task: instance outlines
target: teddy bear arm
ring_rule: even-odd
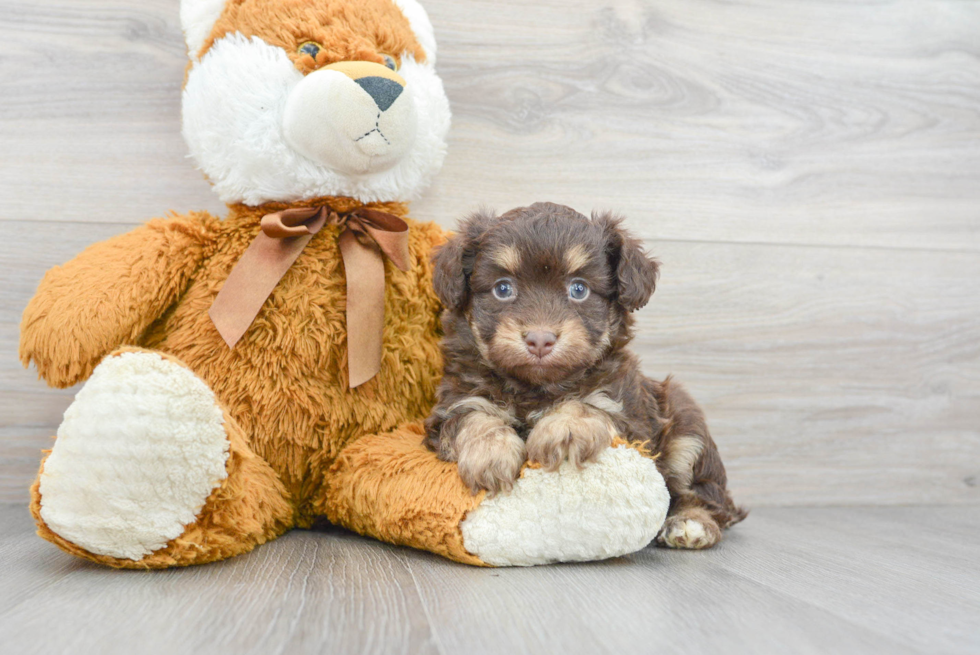
[[[94,367],[104,356],[123,344],[138,345],[143,332],[179,298],[208,251],[219,220],[205,213],[152,221],[134,230],[93,245],[65,264],[51,269],[45,275],[22,317],[19,355],[24,366],[34,362],[40,376],[54,387],[68,387],[88,377]]]

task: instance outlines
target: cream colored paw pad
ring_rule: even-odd
[[[701,522],[694,519],[681,519],[670,523],[665,529],[660,538],[668,546],[674,548],[688,548],[695,549],[704,548],[712,544],[712,540],[705,527]]]
[[[605,450],[598,460],[581,470],[567,461],[553,474],[540,469],[527,469],[511,492],[486,499],[460,524],[466,549],[489,564],[500,566],[525,566],[564,561],[588,561],[620,556],[642,549],[656,537],[664,521],[669,505],[669,492],[653,461],[633,449],[622,446]]]
[[[132,352],[106,358],[95,370],[66,412],[40,479],[41,516],[51,531],[94,554],[137,560],[164,546],[193,522],[211,493],[227,475],[225,466],[229,449],[222,412],[208,386],[189,370],[154,353]]]

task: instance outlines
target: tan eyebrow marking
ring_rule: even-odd
[[[576,244],[567,251],[564,258],[569,273],[573,273],[585,267],[590,262],[590,257],[585,247],[580,244]]]
[[[520,266],[520,255],[515,247],[509,245],[501,248],[493,254],[492,259],[497,265],[512,273],[516,274]]]

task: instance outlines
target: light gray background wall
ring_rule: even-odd
[[[440,44],[439,65],[455,114],[445,170],[412,214],[448,225],[483,202],[502,210],[541,199],[621,212],[664,263],[661,288],[640,316],[636,347],[650,376],[677,375],[703,403],[726,461],[736,498],[749,505],[978,503],[980,489],[980,3],[936,0],[828,2],[674,0],[670,2],[540,0],[536,2],[427,0]],[[185,63],[176,0],[3,0],[0,4],[0,366],[0,502],[23,503],[38,461],[74,391],[49,390],[16,361],[19,316],[44,271],[98,241],[171,210],[223,210],[188,159],[180,134],[180,91]]]

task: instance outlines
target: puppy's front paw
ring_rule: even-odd
[[[580,467],[586,462],[595,461],[603,450],[611,445],[613,437],[618,433],[610,417],[605,413],[579,401],[567,401],[556,407],[537,422],[528,437],[527,447],[529,460],[542,465],[546,470],[555,471],[566,459]]]
[[[526,458],[525,443],[512,428],[491,417],[478,414],[473,414],[468,417],[457,437],[457,464],[460,477],[470,487],[474,494],[483,489],[494,495],[499,491],[511,489]]]

